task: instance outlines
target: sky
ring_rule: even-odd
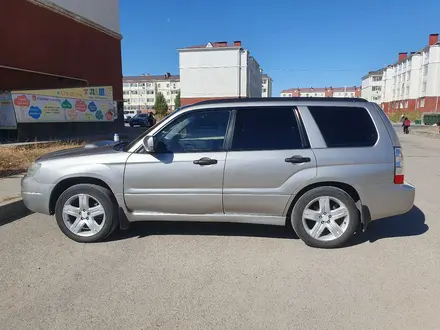
[[[282,89],[300,87],[337,87],[361,85],[361,76],[397,61],[398,53],[416,51],[427,46],[429,33],[440,33],[440,0],[336,0],[330,1],[262,0],[220,0],[169,0],[165,1],[139,0],[120,0],[121,29],[123,37],[122,46],[123,75],[179,73],[179,62],[177,49],[217,41],[228,41],[241,40],[243,47],[249,49],[262,68],[273,80],[273,96],[278,96]]]

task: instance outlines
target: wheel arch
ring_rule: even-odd
[[[295,205],[301,196],[302,196],[307,192],[315,188],[319,187],[323,187],[325,186],[338,188],[346,192],[353,200],[360,211],[362,206],[361,201],[359,194],[356,189],[352,186],[346,183],[339,182],[333,181],[326,181],[324,182],[318,182],[308,185],[300,190],[299,192],[295,194],[292,201],[291,201],[286,213],[286,225],[290,223],[290,219],[292,211]]]
[[[49,211],[52,216],[55,211],[55,206],[59,198],[64,191],[73,186],[79,184],[93,184],[108,189],[111,193],[116,202],[115,195],[109,185],[104,181],[100,179],[92,177],[82,176],[80,177],[73,177],[64,179],[57,183],[51,193],[49,203]]]

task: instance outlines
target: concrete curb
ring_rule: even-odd
[[[16,198],[9,201],[0,203],[0,226],[2,226],[26,216],[32,213],[31,211],[26,208],[21,198]]]

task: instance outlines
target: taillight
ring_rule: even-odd
[[[404,182],[404,159],[402,151],[402,148],[398,147],[395,147],[394,152],[395,164],[394,183],[397,184],[403,184]]]

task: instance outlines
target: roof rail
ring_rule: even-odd
[[[294,102],[298,101],[305,102],[318,102],[322,101],[331,102],[369,102],[365,99],[361,98],[355,98],[333,97],[273,97],[265,98],[259,97],[261,98],[241,98],[219,99],[214,99],[202,101],[192,104],[195,105],[204,105],[215,104],[232,103],[261,102],[290,102],[294,101]]]

